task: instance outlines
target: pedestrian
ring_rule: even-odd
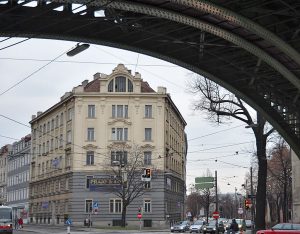
[[[233,233],[238,232],[239,232],[239,227],[235,219],[232,219],[232,222],[230,226],[230,229]]]
[[[15,229],[18,229],[18,217],[16,215],[14,221],[15,225]]]
[[[23,219],[20,217],[18,221],[18,224],[20,228],[23,228]]]

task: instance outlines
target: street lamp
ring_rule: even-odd
[[[67,56],[71,57],[76,55],[82,52],[90,47],[90,45],[85,43],[83,44],[77,43],[77,45],[65,54],[67,54]]]
[[[247,128],[255,128],[259,126],[258,124],[252,123],[244,127]]]

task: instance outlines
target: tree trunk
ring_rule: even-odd
[[[121,223],[122,221],[121,225],[122,227],[126,227],[126,218],[127,206],[125,205],[123,205],[122,214],[122,218]]]
[[[267,170],[266,149],[266,138],[263,134],[263,129],[264,128],[260,129],[256,133],[256,145],[257,149],[258,165],[258,181],[257,185],[256,204],[256,215],[255,219],[256,229],[265,229],[265,217],[266,211],[265,213],[266,205],[266,192]]]
[[[287,181],[286,177],[287,179],[286,171],[284,171],[284,184],[283,199],[283,222],[287,222]]]

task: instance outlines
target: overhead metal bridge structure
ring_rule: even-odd
[[[40,0],[36,1],[26,0],[0,0],[0,37],[9,37],[42,38],[64,40],[97,44],[120,48],[152,56],[179,65],[214,81],[226,88],[245,101],[263,115],[287,141],[299,157],[300,153],[300,0],[294,0],[137,0]]]

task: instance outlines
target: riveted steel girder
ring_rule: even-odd
[[[0,35],[4,36],[57,39],[79,41],[104,45],[126,49],[156,57],[182,66],[215,81],[240,97],[257,110],[261,112],[266,118],[280,133],[287,141],[298,155],[300,155],[300,70],[298,53],[300,49],[300,41],[297,37],[297,17],[286,18],[290,11],[268,1],[263,4],[253,4],[243,0],[242,8],[233,1],[213,0],[209,1],[199,0],[134,0],[130,1],[104,0],[58,0],[36,5],[37,7],[25,7],[24,3],[0,4]],[[74,3],[86,5],[86,10],[75,13],[71,10]],[[101,17],[95,17],[93,11],[104,10],[105,14]],[[64,10],[60,12],[53,9],[64,5]],[[280,22],[281,17],[275,15],[284,13],[285,18]],[[269,28],[280,25],[271,32]],[[293,37],[285,37],[285,31]],[[252,13],[253,7],[257,7],[255,14]],[[273,5],[266,9],[267,2]],[[293,7],[297,12],[297,4]],[[270,13],[273,11],[272,19]]]

